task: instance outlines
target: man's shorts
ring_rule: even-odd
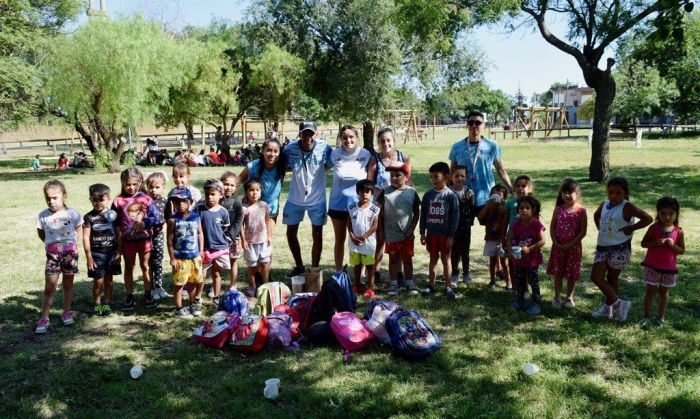
[[[264,264],[270,261],[271,252],[272,248],[266,244],[268,243],[249,243],[244,252],[244,259],[248,267],[255,267],[259,264]]]
[[[193,283],[197,284],[203,282],[202,267],[202,260],[200,256],[193,259],[179,259],[179,268],[173,272],[173,284],[176,286],[183,286],[188,283]]]
[[[500,257],[504,257],[508,254],[504,250],[502,246],[502,242],[495,240],[487,240],[484,245],[483,256],[496,257],[496,256]]]
[[[122,274],[120,262],[115,261],[115,252],[103,253],[92,252],[91,254],[96,268],[93,270],[88,269],[88,277],[95,279],[99,279],[103,278],[107,275],[113,276]]]
[[[631,249],[625,248],[618,246],[614,246],[609,248],[597,248],[594,257],[594,263],[606,262],[610,269],[621,270],[626,268],[629,263],[631,256]]]
[[[229,258],[232,259],[239,259],[243,257],[243,250],[240,237],[236,237],[236,238],[232,240],[229,244]]]
[[[349,213],[348,211],[329,209],[327,215],[333,220],[337,220],[346,221],[349,217]]]
[[[304,217],[304,213],[308,212],[312,225],[322,226],[326,224],[327,220],[326,209],[326,203],[325,201],[312,206],[303,206],[292,203],[288,201],[285,204],[283,211],[283,224],[288,225],[296,225],[300,224]]]
[[[128,241],[125,240],[122,245],[123,253],[125,255],[130,255],[143,254],[151,252],[152,248],[152,241],[149,239],[142,240]]]
[[[56,275],[62,273],[65,275],[73,275],[79,272],[78,265],[78,258],[77,245],[74,243],[50,243],[46,249],[46,254],[47,260],[45,266],[45,276]]]
[[[356,266],[360,265],[367,266],[374,265],[375,261],[374,255],[365,255],[355,252],[350,252],[349,257],[349,266]]]
[[[429,254],[433,254],[440,253],[442,254],[451,253],[451,248],[448,248],[447,244],[448,236],[436,236],[426,235],[426,248]]]
[[[208,270],[215,264],[219,267],[223,269],[230,270],[231,267],[229,255],[229,249],[223,249],[221,250],[213,250],[209,251],[205,250],[203,253],[203,270],[205,275]]]
[[[408,238],[401,241],[395,242],[385,242],[385,253],[389,255],[396,254],[402,257],[414,257],[414,239],[408,239]]]

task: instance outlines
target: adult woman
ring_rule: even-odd
[[[336,147],[330,154],[329,163],[333,168],[333,182],[330,193],[328,214],[331,218],[335,236],[334,255],[335,270],[339,272],[342,268],[346,245],[348,212],[348,205],[356,200],[355,186],[357,181],[367,178],[367,167],[371,159],[371,153],[358,145],[358,132],[356,128],[350,125],[344,125],[339,131],[338,138],[340,142],[340,147]]]
[[[277,139],[269,139],[264,142],[260,158],[250,162],[245,166],[239,175],[239,184],[241,185],[249,179],[259,180],[262,184],[262,193],[261,200],[268,204],[270,211],[271,218],[276,222],[279,211],[279,200],[286,167],[282,158],[282,147]],[[269,234],[274,235],[274,230]]]
[[[390,185],[390,172],[386,170],[387,167],[396,166],[406,163],[410,166],[410,159],[408,155],[394,148],[394,134],[391,128],[386,127],[379,130],[377,136],[378,140],[379,152],[374,154],[367,168],[368,173],[367,178],[375,182],[377,194],[382,190]],[[375,255],[375,282],[380,283],[380,276],[381,264],[384,253],[384,233],[380,217],[380,225],[376,233],[377,245]],[[409,177],[407,184],[411,186],[413,185],[412,181]]]

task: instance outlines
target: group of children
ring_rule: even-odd
[[[273,220],[268,206],[261,198],[261,181],[247,179],[242,202],[236,195],[239,180],[232,171],[205,182],[203,195],[190,184],[190,169],[185,163],[172,168],[173,189],[165,196],[166,178],[162,172],[151,173],[145,180],[139,169],[131,168],[121,172],[121,193],[112,201],[109,187],[100,183],[89,187],[89,198],[93,209],[83,217],[65,205],[66,188],[58,179],[45,183],[44,195],[48,207],[38,215],[37,231],[46,248],[45,284],[41,313],[35,332],[44,334],[49,328],[48,314],[59,277],[63,273],[64,304],[61,319],[64,324],[74,323],[71,311],[73,277],[78,271],[77,241],[81,230],[89,277],[93,278],[94,314],[110,315],[113,277],[122,273],[120,260],[123,256],[126,299],[121,308],[128,311],[135,308],[133,273],[137,257],[144,281],[144,307],[153,307],[159,299],[171,296],[163,288],[163,256],[166,243],[170,259],[176,317],[187,318],[200,315],[204,276],[211,270],[213,302],[221,295],[221,270],[230,270],[230,288],[237,288],[237,260],[243,257],[248,267],[249,293],[254,295],[257,277],[268,281],[272,251]],[[485,226],[484,256],[489,256],[490,287],[495,287],[497,274],[506,280],[506,289],[515,290],[514,308],[538,315],[541,304],[538,270],[544,259],[540,249],[545,245],[545,226],[540,222],[540,203],[532,196],[534,189],[531,178],[524,175],[516,178],[513,198],[507,199],[507,189],[501,185],[493,186],[487,206],[475,208],[473,192],[465,186],[467,168],[440,162],[429,167],[432,188],[420,199],[415,189],[407,184],[411,172],[408,164],[387,167],[391,184],[374,197],[375,184],[367,179],[356,182],[358,202],[349,205],[348,233],[349,261],[355,268],[356,292],[362,292],[360,278],[364,267],[369,277],[364,297],[374,298],[374,271],[377,229],[382,229],[389,261],[389,296],[398,295],[400,279],[410,294],[419,293],[413,280],[414,230],[419,226],[420,240],[429,253],[429,283],[422,293],[434,293],[437,262],[442,262],[446,298],[456,298],[451,284],[459,282],[458,267],[461,262],[463,281],[473,283],[469,270],[470,230],[475,218]],[[624,178],[612,178],[607,185],[608,199],[595,211],[594,220],[599,231],[591,279],[605,295],[605,303],[592,315],[626,321],[631,303],[618,297],[619,275],[630,261],[632,232],[652,224],[652,217],[629,202],[629,185]],[[574,289],[581,272],[582,242],[587,230],[587,213],[580,203],[581,189],[574,179],[564,179],[559,189],[550,227],[552,248],[546,272],[554,277],[553,308],[574,307]],[[685,252],[683,232],[678,226],[679,206],[677,199],[665,196],[658,201],[656,222],[648,229],[641,246],[649,249],[643,263],[646,288],[643,325],[648,325],[653,297],[659,291],[658,324],[663,325],[669,290],[677,281],[676,256]],[[183,294],[189,295],[189,307],[183,307]],[[567,284],[565,298],[561,298],[564,278]],[[531,295],[529,308],[525,300],[529,288]]]

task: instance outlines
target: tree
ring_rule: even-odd
[[[80,10],[82,2],[78,0],[49,0],[37,1],[15,0],[3,0],[0,4],[0,127],[12,127],[25,120],[40,113],[42,102],[39,92],[40,83],[36,66],[38,53],[59,33],[64,24],[74,19]]]
[[[128,146],[123,138],[129,128],[152,120],[158,109],[168,101],[170,88],[181,84],[183,77],[181,60],[188,58],[180,56],[177,43],[156,24],[148,22],[139,17],[112,20],[105,18],[93,18],[69,37],[56,40],[42,64],[45,82],[45,91],[51,108],[74,124],[85,140],[93,153],[99,152],[112,158],[109,172],[118,172],[120,157]]]
[[[662,78],[656,68],[646,66],[642,62],[631,59],[626,59],[614,74],[615,80],[618,90],[614,104],[614,112],[619,117],[621,122],[636,125],[639,116],[651,116],[655,114],[663,114],[667,113],[673,100],[679,95],[674,82]]]

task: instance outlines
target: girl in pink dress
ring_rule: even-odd
[[[586,210],[579,202],[581,191],[579,184],[573,179],[567,178],[561,184],[558,192],[557,199],[550,226],[550,233],[553,244],[546,272],[554,277],[554,297],[552,301],[552,307],[561,309],[562,303],[560,297],[563,285],[563,278],[567,279],[567,292],[563,306],[567,308],[574,307],[573,296],[576,284],[580,277],[582,254],[582,239],[586,236],[587,226],[587,215]]]
[[[657,321],[659,326],[665,326],[665,313],[670,288],[675,286],[677,281],[677,255],[685,253],[684,236],[683,231],[678,225],[678,219],[680,210],[678,201],[672,197],[665,196],[658,200],[656,205],[657,211],[656,222],[650,226],[641,242],[641,246],[648,249],[646,256],[642,264],[644,268],[644,281],[647,285],[644,303],[644,317],[641,325],[646,328],[650,323],[649,319],[652,303],[658,288],[659,298]]]

